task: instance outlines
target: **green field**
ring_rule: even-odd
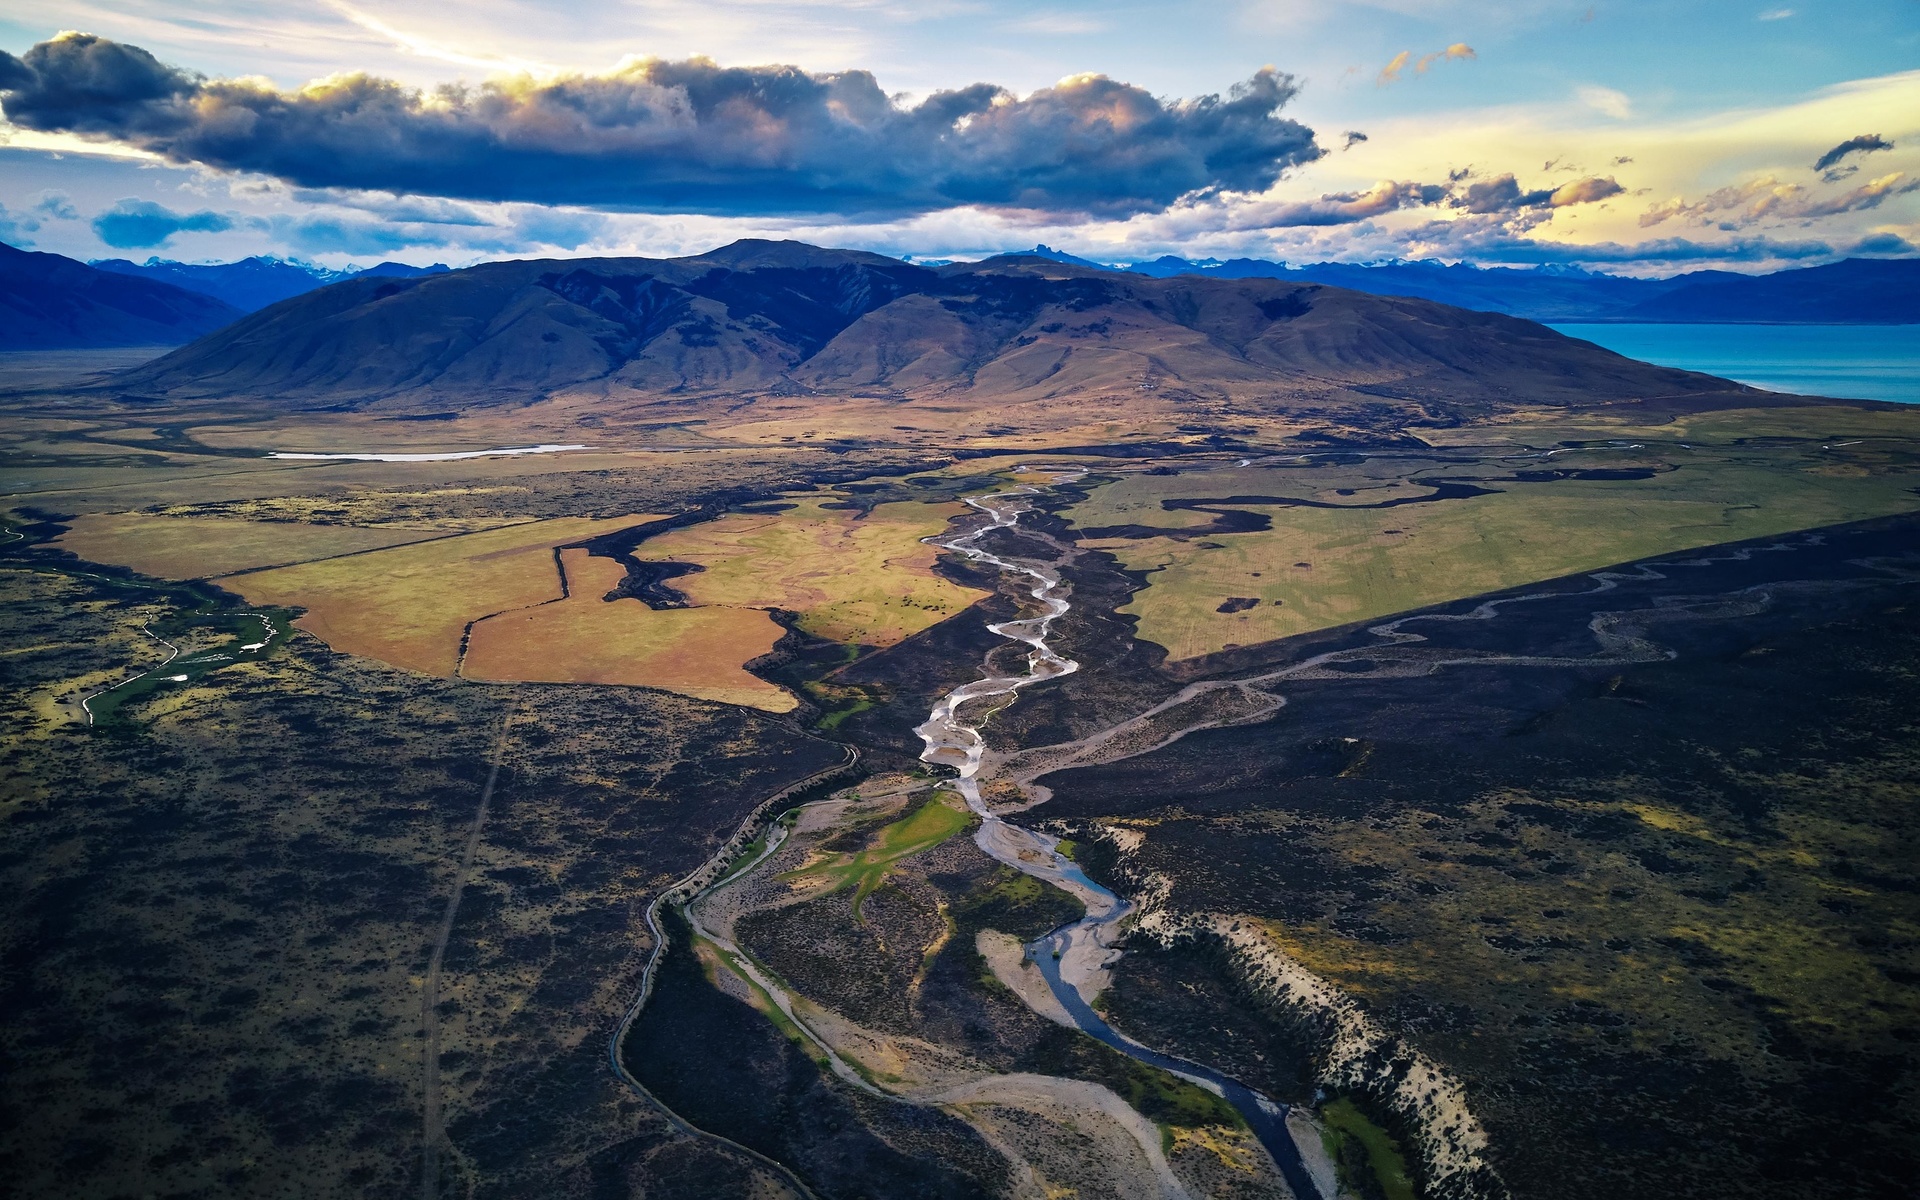
[[[851,886],[856,889],[854,903],[856,915],[863,900],[879,887],[890,870],[903,860],[935,846],[967,828],[972,817],[951,792],[942,790],[900,819],[882,827],[858,853],[842,853],[784,874],[780,878],[799,883],[825,883],[817,895],[831,895]]]
[[[780,512],[739,512],[663,534],[642,544],[635,552],[641,559],[698,563],[703,570],[673,582],[695,605],[782,609],[799,614],[798,625],[804,632],[833,641],[886,647],[960,612],[980,598],[981,593],[958,585],[933,572],[938,552],[922,539],[942,533],[952,518],[968,510],[955,503],[893,502],[862,508],[828,490],[788,500],[792,506]]]
[[[1713,441],[1595,444],[1522,459],[1505,450],[1469,456],[1415,453],[1348,463],[1304,460],[1288,465],[1130,475],[1097,488],[1063,514],[1083,530],[1142,525],[1177,533],[1096,538],[1088,543],[1147,575],[1148,585],[1122,611],[1139,617],[1139,634],[1184,659],[1656,555],[1920,509],[1920,437],[1867,437],[1841,444],[1778,435],[1786,419],[1773,413],[1766,438],[1745,438],[1725,422],[1712,429]],[[1270,518],[1271,529],[1247,533],[1177,534],[1212,522],[1212,513],[1162,509],[1161,501],[1236,496],[1300,499],[1336,508],[1246,503],[1231,507]],[[1434,495],[1436,481],[1462,480],[1492,493],[1416,504],[1404,498]],[[1596,470],[1649,477],[1522,479],[1522,473]],[[1362,507],[1398,499],[1393,507]]]
[[[1339,1169],[1343,1184],[1360,1195],[1370,1195],[1375,1189],[1387,1200],[1416,1200],[1416,1194],[1402,1150],[1391,1135],[1367,1118],[1349,1098],[1341,1097],[1321,1107],[1320,1115],[1326,1127],[1324,1138],[1327,1150]]]

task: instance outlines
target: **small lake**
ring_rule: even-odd
[[[1558,332],[1595,343],[1623,355],[1666,366],[1704,372],[1769,390],[1843,398],[1920,403],[1920,325],[1553,324]]]

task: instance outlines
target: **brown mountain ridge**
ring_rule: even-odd
[[[1137,419],[1271,416],[1305,406],[1334,411],[1375,405],[1480,416],[1520,408],[1630,404],[1679,409],[1768,403],[1772,396],[1713,377],[1643,364],[1528,321],[1425,301],[1280,280],[1155,279],[1017,255],[931,269],[874,254],[787,242],[745,241],[683,259],[615,258],[495,262],[422,279],[354,279],[276,304],[116,379],[116,390],[177,400],[257,400],[296,410],[323,406],[395,414],[569,401],[606,413],[664,410],[677,419],[733,423],[760,398],[818,411],[826,401],[860,400],[970,413],[1020,425],[1069,423],[1062,413],[1120,412]]]

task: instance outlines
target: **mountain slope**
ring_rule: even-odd
[[[1679,277],[1672,288],[1635,306],[1623,317],[1633,320],[1676,322],[1890,324],[1920,323],[1920,260],[1855,260],[1756,277],[1711,273]]]
[[[786,395],[930,401],[971,406],[1114,407],[1136,414],[1272,413],[1306,404],[1464,406],[1491,411],[1529,405],[1606,403],[1715,394],[1762,395],[1713,378],[1641,364],[1525,321],[1426,302],[1274,280],[1152,279],[1021,255],[930,270],[873,254],[750,240],[693,258],[500,262],[424,278],[349,280],[271,307],[118,379],[117,387],[182,398],[271,398],[276,403],[326,403],[399,411],[591,396],[609,410],[666,403],[705,419],[740,406],[743,398]]]
[[[58,255],[23,251],[0,243],[0,350],[72,349],[185,343],[219,328],[243,315],[238,309],[214,298],[164,283],[116,275]]]
[[[336,271],[313,264],[264,256],[256,256],[230,263],[192,264],[152,258],[142,265],[123,259],[96,260],[89,265],[104,271],[166,283],[217,298],[244,312],[252,312],[329,284],[361,276],[402,277],[446,272],[444,264],[423,269],[389,261],[364,271]]]

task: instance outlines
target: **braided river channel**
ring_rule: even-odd
[[[983,735],[960,714],[1032,685],[1073,673],[1080,665],[1056,652],[1047,642],[1053,623],[1070,610],[1068,587],[1053,567],[999,557],[980,544],[992,531],[1016,528],[1039,489],[1030,487],[965,500],[991,520],[973,531],[928,539],[935,545],[1024,581],[1041,614],[987,626],[993,633],[1028,646],[1025,675],[989,675],[956,688],[941,698],[917,732],[925,744],[922,761],[959,771],[952,784],[980,820],[974,840],[986,854],[1016,870],[1071,893],[1085,905],[1086,916],[1043,935],[1025,948],[1055,997],[1080,1030],[1132,1058],[1217,1091],[1234,1106],[1270,1154],[1298,1200],[1318,1200],[1320,1195],[1286,1122],[1287,1107],[1206,1066],[1154,1051],[1122,1035],[1101,1018],[1082,991],[1118,953],[1113,947],[1132,905],[1091,879],[1060,850],[1057,838],[1007,821],[993,813],[982,798],[978,777],[985,746]]]

